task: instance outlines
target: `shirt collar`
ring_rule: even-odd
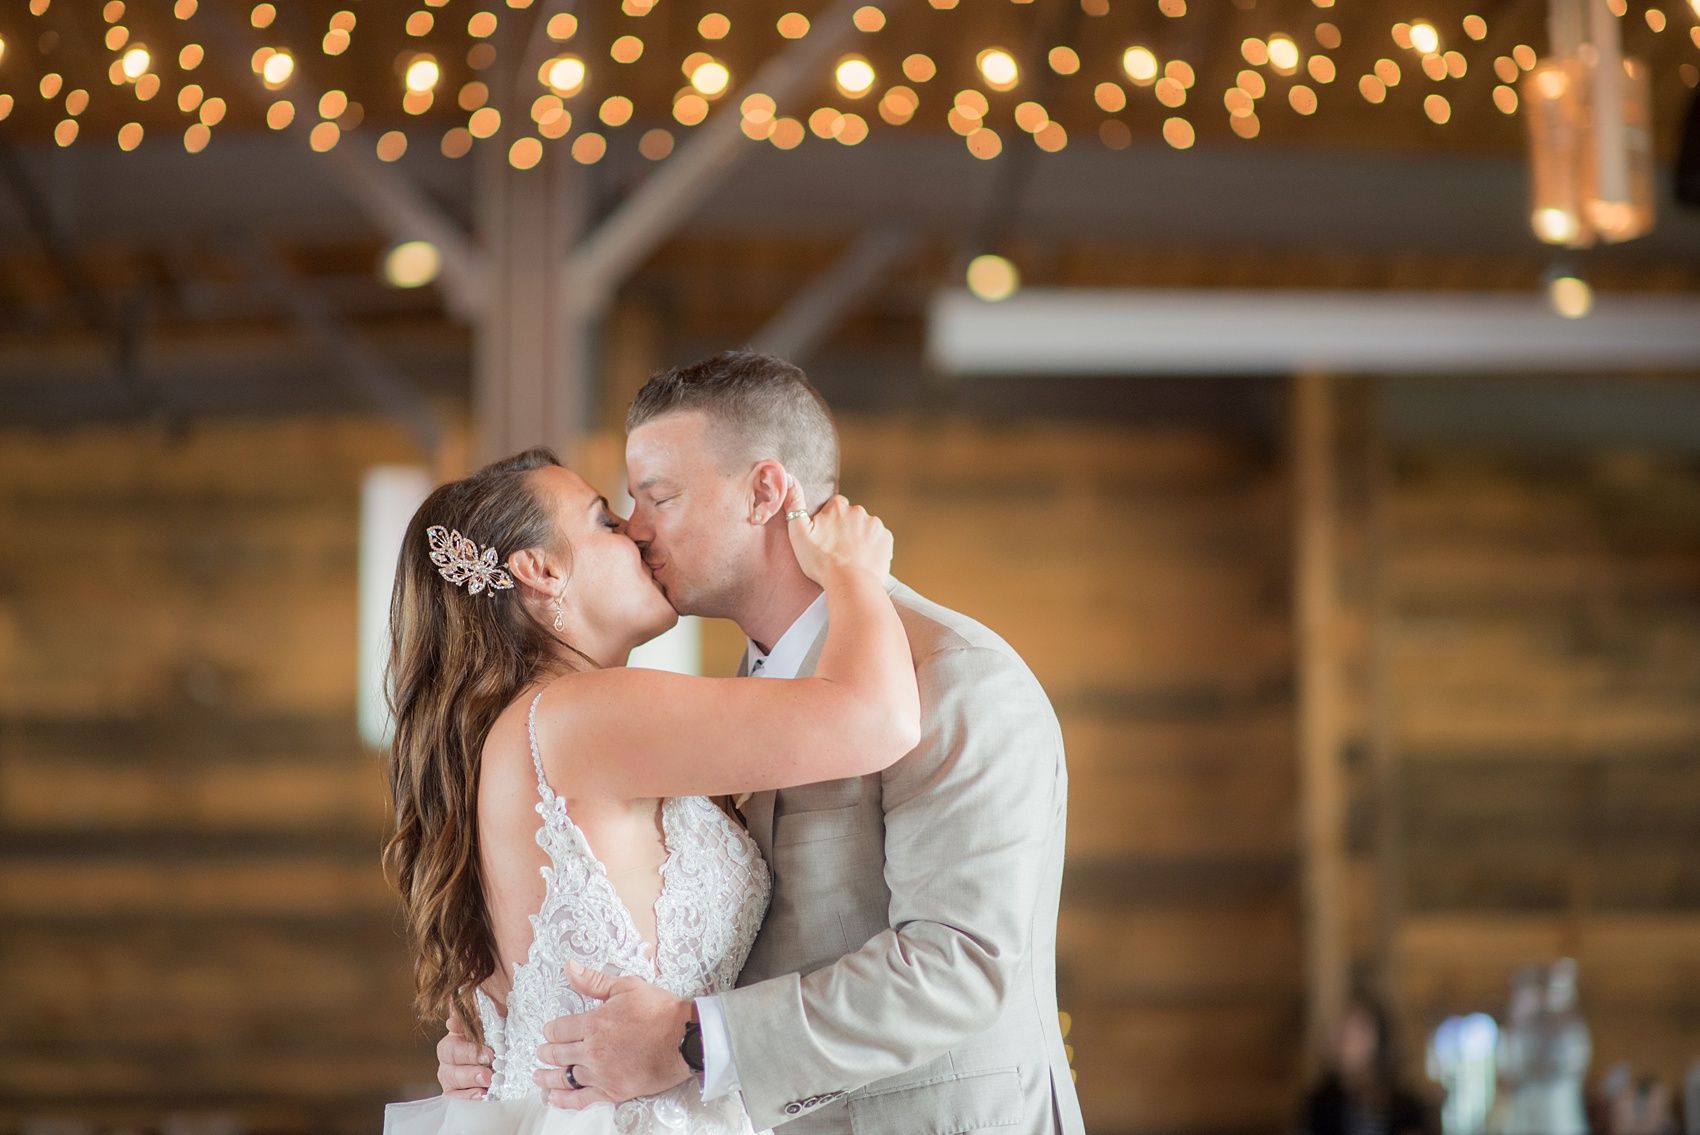
[[[823,591],[780,637],[769,653],[763,654],[752,640],[747,644],[746,671],[750,676],[795,678],[810,649],[827,624],[827,602]]]

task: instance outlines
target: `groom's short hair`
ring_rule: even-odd
[[[837,432],[828,405],[800,368],[775,357],[751,351],[728,351],[651,377],[637,394],[627,413],[627,433],[657,418],[673,412],[697,411],[706,414],[726,460],[737,463],[776,459],[801,483],[811,509],[836,493],[839,475],[839,448]]]

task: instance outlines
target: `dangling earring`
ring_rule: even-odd
[[[553,621],[553,629],[558,633],[564,631],[565,626],[563,601],[558,595],[554,600],[554,604],[555,615]]]

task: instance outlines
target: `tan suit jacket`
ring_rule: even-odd
[[[721,999],[744,1100],[757,1128],[787,1124],[787,1135],[951,1135],[975,1131],[1083,1135],[1083,1126],[1059,1027],[1056,1002],[1055,941],[1065,833],[1067,781],[1060,728],[1046,695],[1014,649],[986,628],[897,584],[891,592],[909,637],[920,683],[924,731],[920,746],[882,774],[755,795],[744,808],[752,831],[774,872],[773,903],[738,985]],[[812,674],[825,638],[821,636],[800,673]]]

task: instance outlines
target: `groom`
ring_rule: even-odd
[[[708,1098],[738,1091],[757,1129],[865,1135],[947,1135],[984,1130],[1082,1135],[1083,1125],[1059,1028],[1055,989],[1055,938],[1064,846],[1067,783],[1060,728],[1041,686],[1013,649],[986,628],[893,582],[892,596],[909,635],[923,700],[921,745],[884,773],[753,795],[742,809],[775,877],[771,907],[735,990],[691,1003],[636,978],[572,975],[575,986],[603,1000],[594,1010],[550,1023],[539,1078],[553,1104],[567,1108],[658,1093],[696,1073]],[[634,510],[626,529],[680,613],[733,619],[751,639],[741,673],[780,679],[810,675],[823,646],[825,597],[798,569],[783,520],[784,470],[793,473],[815,505],[837,492],[838,441],[829,410],[799,368],[766,355],[730,352],[651,378],[628,411],[627,467]],[[474,1046],[453,1033],[439,1047],[444,1089],[461,1094],[489,1081]]]

